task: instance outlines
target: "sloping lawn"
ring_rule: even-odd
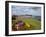
[[[21,20],[24,22],[25,22],[28,27],[33,30],[37,30],[41,29],[41,22],[35,19],[30,18],[32,19],[28,18],[26,19]],[[32,26],[31,28],[29,27]]]

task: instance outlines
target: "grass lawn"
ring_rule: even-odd
[[[27,19],[23,19],[24,22],[28,24],[25,25],[29,26],[32,25],[31,29],[32,27],[32,30],[37,30],[41,29],[41,22],[35,19],[30,18],[32,19],[28,18]]]

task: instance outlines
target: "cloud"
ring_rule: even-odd
[[[25,6],[14,6],[12,5],[11,9],[12,7],[11,11],[12,9],[12,15],[23,15],[27,14],[30,15],[41,16],[41,7],[37,7]]]

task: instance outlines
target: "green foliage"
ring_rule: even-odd
[[[23,28],[23,30],[37,30],[41,29],[41,22],[35,19],[29,18],[25,18],[20,20],[23,21],[25,24]],[[12,20],[13,22],[13,24],[17,22],[19,20]]]

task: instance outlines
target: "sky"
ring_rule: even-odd
[[[27,15],[25,14],[37,16],[41,16],[41,7],[37,7],[25,6],[18,6],[12,5],[11,7],[12,15]]]

